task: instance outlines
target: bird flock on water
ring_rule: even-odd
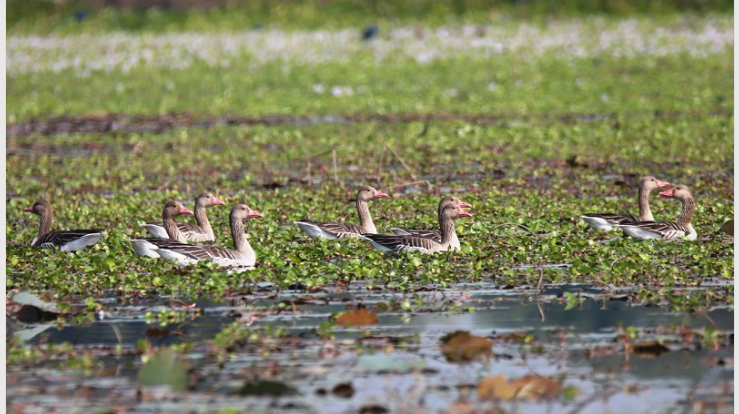
[[[180,265],[209,261],[222,267],[253,269],[256,263],[256,254],[247,239],[244,224],[246,220],[264,217],[244,203],[236,204],[231,210],[229,218],[233,249],[214,245],[215,236],[205,209],[226,204],[212,194],[207,192],[197,196],[194,213],[177,200],[168,200],[164,205],[161,222],[150,222],[140,225],[152,236],[147,238],[130,238],[135,255],[170,260]],[[327,239],[362,238],[379,250],[385,252],[418,252],[424,254],[459,250],[461,246],[453,221],[473,215],[464,209],[473,207],[455,196],[446,196],[441,199],[437,211],[439,229],[414,229],[390,228],[390,234],[379,234],[369,211],[369,202],[376,199],[387,198],[387,194],[370,186],[360,186],[357,191],[356,204],[359,224],[350,222],[318,222],[307,219],[293,222],[310,237]],[[594,229],[603,231],[620,230],[626,235],[641,240],[656,239],[670,241],[679,239],[696,240],[697,234],[690,222],[696,205],[688,186],[678,185],[658,193],[665,198],[678,200],[683,205],[676,221],[655,221],[649,206],[649,196],[652,190],[670,187],[669,183],[646,175],[638,182],[638,198],[639,214],[587,213],[579,217]],[[54,248],[63,251],[76,251],[97,243],[107,232],[98,229],[51,231],[53,216],[50,202],[40,200],[23,210],[40,216],[39,232],[30,245],[42,248]],[[195,215],[196,224],[175,220],[182,215]]]

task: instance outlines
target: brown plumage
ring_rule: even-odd
[[[160,238],[134,238],[130,240],[134,248],[134,251],[137,256],[146,256],[154,258],[160,257],[158,250],[163,247],[186,244],[184,236],[180,231],[175,218],[180,215],[185,214],[193,214],[193,212],[183,206],[180,201],[170,200],[166,202],[162,212],[163,226],[170,237],[166,239]]]
[[[392,228],[389,230],[396,235],[412,236],[429,238],[439,243],[441,242],[441,233],[437,230],[430,229],[416,230],[412,229]],[[453,196],[445,196],[440,201],[437,212],[437,216],[441,214],[443,208],[450,204],[455,204],[461,207],[471,208],[471,205]],[[459,250],[461,247],[459,240],[455,232],[450,243],[451,250]]]
[[[183,222],[177,223],[178,229],[183,236],[185,241],[199,243],[214,243],[215,237],[211,224],[208,219],[206,209],[212,206],[225,205],[225,203],[210,193],[205,192],[199,195],[196,201],[194,213],[197,224]],[[154,237],[166,239],[169,237],[164,227],[164,222],[152,222],[141,225]]]
[[[450,242],[456,233],[454,223],[455,220],[461,217],[471,217],[471,214],[462,209],[459,205],[453,204],[448,204],[439,216],[439,222],[441,237],[441,241],[437,242],[429,238],[414,236],[409,236],[378,234],[368,234],[360,236],[371,242],[373,246],[379,250],[386,252],[417,251],[423,253],[432,253],[451,250]]]
[[[638,187],[638,195],[639,215],[627,214],[597,213],[593,213],[585,214],[580,216],[583,220],[596,230],[603,230],[608,231],[614,229],[616,224],[623,224],[628,222],[649,221],[653,221],[654,219],[649,206],[649,195],[652,190],[668,186],[668,182],[661,181],[652,176],[645,176],[640,181]]]
[[[53,222],[53,213],[51,205],[48,201],[42,199],[35,202],[32,206],[24,208],[24,212],[30,212],[39,216],[40,218],[39,230],[36,237],[32,240],[31,245],[36,247],[45,248],[57,248],[62,251],[74,251],[83,249],[98,242],[106,233],[102,230],[98,229],[69,230],[63,231],[51,231],[51,227]]]
[[[629,236],[644,240],[649,239],[661,239],[669,241],[684,237],[688,240],[696,240],[697,234],[690,222],[695,209],[696,204],[688,187],[684,185],[678,185],[673,188],[659,193],[664,197],[679,200],[682,205],[681,212],[676,222],[660,221],[652,221],[632,222],[615,225]]]
[[[388,195],[369,186],[363,186],[358,189],[356,201],[357,212],[360,220],[360,224],[331,222],[321,223],[309,220],[294,221],[295,225],[296,224],[311,237],[333,239],[351,237],[358,237],[363,234],[367,234],[376,233],[377,231],[369,211],[368,201],[379,198],[386,198]]]
[[[243,221],[253,218],[261,218],[263,215],[244,204],[238,204],[232,208],[230,215],[230,225],[233,239],[234,249],[215,246],[201,246],[181,244],[160,247],[158,253],[163,258],[176,261],[180,266],[201,261],[211,261],[221,266],[232,267],[253,267],[256,262],[256,255],[246,237]]]

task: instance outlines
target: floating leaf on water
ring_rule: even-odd
[[[511,381],[511,385],[517,389],[516,398],[529,399],[536,399],[544,397],[554,398],[559,394],[562,389],[561,383],[548,377],[537,375],[527,375],[518,379]]]
[[[23,305],[13,316],[20,322],[26,323],[30,323],[51,322],[56,321],[59,315],[58,313],[46,311],[35,306],[29,305]]]
[[[499,336],[494,339],[502,341],[519,342],[525,342],[529,336],[529,335],[519,332],[513,332]]]
[[[351,384],[352,383],[340,383],[333,388],[332,393],[337,396],[345,398],[350,398],[354,395],[355,391]]]
[[[46,302],[34,295],[28,292],[19,292],[11,298],[12,301],[22,305],[28,305],[33,306],[44,311],[51,312],[58,312],[56,308],[56,304],[52,302]]]
[[[466,362],[482,356],[490,358],[493,355],[492,350],[492,341],[487,338],[471,335],[466,331],[456,331],[441,337],[441,351],[450,362]]]
[[[636,356],[644,358],[655,358],[669,351],[669,348],[657,342],[646,342],[642,343],[636,343],[627,345],[627,348]]]
[[[152,328],[146,329],[144,333],[147,337],[155,339],[164,338],[165,338],[170,335],[170,330],[165,328],[160,328],[154,327]]]
[[[144,386],[155,386],[168,385],[175,391],[186,391],[188,383],[188,364],[184,361],[178,360],[176,352],[169,348],[165,348],[154,355],[145,363],[139,371],[137,377],[138,382]]]
[[[565,310],[570,310],[574,308],[579,306],[581,302],[581,298],[576,294],[569,292],[564,292],[564,295],[566,299],[566,305]]]
[[[561,383],[545,376],[535,375],[527,375],[518,379],[509,382],[503,376],[499,375],[498,376],[488,377],[481,380],[478,386],[478,399],[483,400],[501,400],[505,401],[513,399],[538,399],[543,397],[554,398],[562,391],[562,387]]]
[[[498,375],[496,376],[483,378],[478,385],[478,399],[482,401],[487,400],[501,400],[506,401],[515,397],[516,389],[508,383],[502,375]]]
[[[345,327],[355,326],[372,325],[377,325],[379,321],[377,315],[373,312],[369,310],[363,309],[348,311],[344,313],[336,319],[337,325]]]
[[[5,336],[10,338],[10,334],[24,342],[28,341],[32,339],[41,333],[52,327],[57,325],[53,324],[37,325],[31,328],[27,329],[22,329],[18,328],[23,324],[14,323],[10,320],[6,320],[6,330],[9,334]]]
[[[265,380],[263,381],[258,380],[256,381],[251,381],[246,383],[236,391],[237,394],[245,396],[250,395],[279,397],[289,395],[295,395],[299,393],[293,388],[281,382]]]
[[[377,405],[368,405],[360,408],[359,413],[360,414],[385,414],[389,413],[389,410],[381,406]]]

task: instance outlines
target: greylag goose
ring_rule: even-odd
[[[256,262],[256,254],[248,242],[244,228],[243,221],[247,219],[264,217],[261,213],[253,210],[244,204],[238,204],[232,208],[230,215],[230,224],[234,245],[234,249],[215,246],[208,246],[186,245],[182,244],[160,247],[158,251],[162,258],[175,261],[178,265],[185,265],[201,261],[211,261],[220,266],[229,267],[253,267]]]
[[[441,244],[441,235],[439,231],[431,229],[425,230],[419,230],[396,228],[391,228],[390,231],[396,235],[413,236],[429,238]],[[441,199],[437,213],[439,216],[446,205],[453,204],[459,205],[461,207],[471,208],[471,205],[458,199],[457,197],[451,196],[446,196]],[[455,231],[450,242],[450,246],[452,250],[459,250],[461,246]]]
[[[678,185],[673,188],[659,193],[663,197],[680,200],[682,207],[681,212],[676,222],[660,221],[631,222],[617,225],[626,235],[643,240],[650,239],[661,239],[671,241],[683,237],[691,241],[697,239],[697,234],[690,222],[695,209],[695,202],[688,187],[684,185]]]
[[[205,192],[199,195],[196,201],[195,206],[194,213],[197,224],[185,223],[177,223],[177,227],[184,238],[184,241],[200,243],[213,243],[215,239],[214,233],[211,225],[208,219],[206,209],[212,206],[225,205],[225,203],[210,193]],[[149,222],[141,225],[154,237],[165,239],[169,238],[164,226],[163,222]]]
[[[159,248],[168,246],[185,244],[185,237],[180,231],[174,217],[184,214],[190,215],[194,213],[182,205],[179,201],[170,200],[166,202],[162,212],[163,226],[170,237],[166,239],[160,238],[138,238],[130,239],[134,249],[136,256],[146,256],[154,258],[159,258],[160,256],[158,252]]]
[[[668,186],[668,182],[661,181],[652,176],[645,176],[639,181],[638,188],[638,195],[639,215],[627,214],[593,213],[585,214],[580,216],[585,222],[595,229],[607,231],[614,229],[614,225],[628,222],[653,221],[654,219],[649,206],[649,195],[652,190]]]
[[[441,242],[437,242],[429,238],[414,236],[391,235],[381,234],[367,234],[360,236],[371,242],[373,246],[379,250],[386,252],[417,251],[423,253],[432,253],[451,250],[450,244],[455,232],[454,220],[463,217],[471,217],[472,215],[464,210],[459,205],[453,204],[447,204],[439,215],[439,224],[441,236]]]
[[[35,202],[32,206],[24,208],[24,212],[30,212],[40,216],[40,224],[37,236],[32,240],[31,245],[36,247],[45,248],[57,248],[62,251],[74,251],[83,249],[98,242],[107,232],[99,229],[70,230],[62,231],[50,231],[52,226],[53,218],[52,207],[48,201],[42,199]]]
[[[388,195],[369,186],[363,186],[358,189],[356,201],[357,210],[361,224],[349,223],[338,223],[332,222],[324,223],[320,223],[308,220],[294,221],[297,225],[311,237],[318,238],[334,239],[352,237],[358,237],[363,234],[373,234],[377,232],[370,213],[368,203],[369,200],[388,197]]]

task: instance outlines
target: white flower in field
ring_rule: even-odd
[[[350,96],[354,94],[353,88],[349,86],[343,87],[339,86],[335,86],[331,88],[331,92],[333,96],[338,97],[346,96]]]
[[[314,84],[312,88],[314,92],[318,94],[322,94],[323,93],[325,89],[323,85],[321,84]]]
[[[498,86],[496,82],[491,82],[488,84],[488,88],[490,91],[494,91],[498,89]]]
[[[653,22],[630,19],[611,21],[599,18],[551,22],[545,27],[533,24],[476,26],[464,25],[421,30],[414,27],[396,28],[370,43],[356,41],[356,32],[351,30],[302,32],[286,32],[279,30],[255,30],[233,33],[172,33],[142,35],[114,33],[101,36],[86,34],[66,36],[34,36],[12,35],[6,39],[6,76],[12,77],[22,73],[71,70],[79,76],[88,76],[95,71],[130,71],[142,68],[186,70],[198,61],[214,68],[243,65],[253,68],[276,62],[286,65],[282,69],[288,71],[295,65],[374,59],[375,64],[398,58],[409,58],[422,65],[443,59],[458,58],[488,59],[513,56],[523,59],[536,59],[554,54],[564,59],[581,58],[610,55],[620,57],[684,55],[704,58],[729,51],[734,47],[733,20],[723,16],[693,17],[678,18],[657,27]],[[342,88],[330,91],[335,95],[345,96],[354,92]]]

